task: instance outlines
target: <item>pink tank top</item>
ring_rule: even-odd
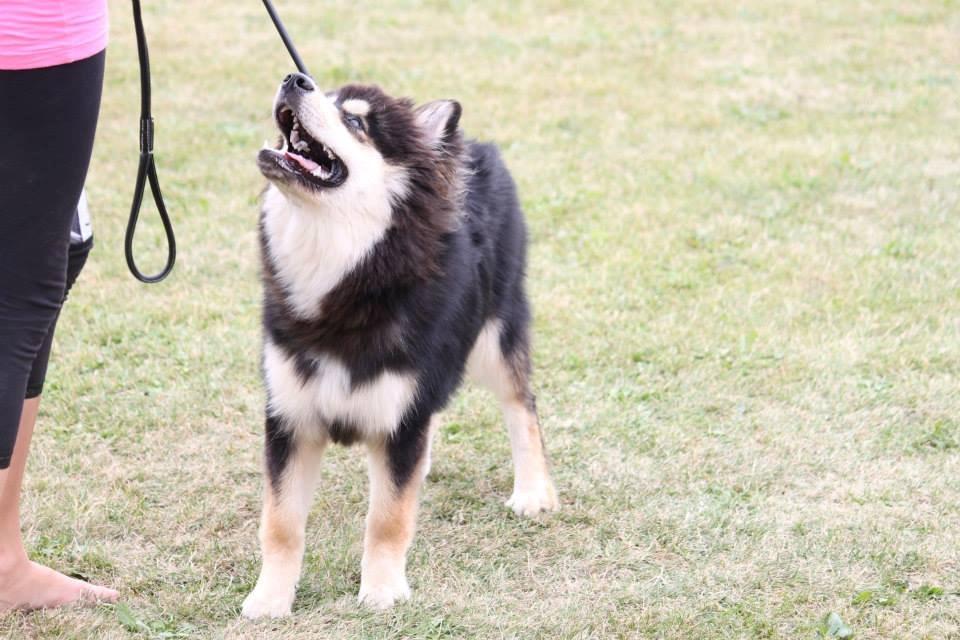
[[[89,57],[103,50],[107,43],[108,25],[107,0],[0,0],[0,69],[9,70],[40,68],[69,63]]]

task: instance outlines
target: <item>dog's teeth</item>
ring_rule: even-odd
[[[299,140],[299,134],[295,125],[290,135],[290,140],[295,148]]]

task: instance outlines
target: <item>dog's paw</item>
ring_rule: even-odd
[[[358,596],[358,601],[362,604],[378,610],[384,610],[388,609],[398,602],[409,599],[412,594],[405,578],[401,577],[392,581],[377,583],[370,583],[362,582]]]
[[[555,488],[552,483],[548,482],[530,490],[515,489],[510,499],[506,502],[506,506],[512,509],[516,515],[530,517],[546,511],[554,511],[559,507],[559,503]]]
[[[256,588],[246,598],[242,607],[242,617],[252,620],[268,617],[273,618],[285,617],[290,615],[294,598],[293,594],[281,593],[269,593],[262,589]]]

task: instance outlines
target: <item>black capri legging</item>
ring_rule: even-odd
[[[40,394],[54,329],[68,286],[84,263],[91,242],[71,242],[71,231],[91,155],[102,89],[105,53],[100,53],[84,60],[48,68],[12,71],[0,70],[0,469],[8,467],[16,438],[24,398]]]

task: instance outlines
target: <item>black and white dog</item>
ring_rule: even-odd
[[[256,587],[243,603],[243,614],[250,618],[289,615],[301,569],[305,526],[321,454],[328,441],[346,444],[362,441],[368,450],[370,497],[361,567],[360,602],[384,609],[409,596],[404,563],[414,532],[419,488],[428,472],[435,418],[457,389],[465,371],[493,391],[502,404],[511,443],[515,477],[513,495],[506,504],[519,514],[530,515],[557,508],[557,497],[549,474],[530,381],[530,311],[524,288],[526,233],[513,182],[494,145],[465,142],[458,127],[461,109],[456,101],[436,101],[417,107],[409,100],[390,97],[374,86],[349,85],[330,93],[320,92],[308,76],[293,73],[282,82],[273,111],[282,136],[278,149],[261,149],[257,164],[270,183],[264,193],[260,226],[264,288],[264,332],[263,365],[267,394],[264,503],[260,531],[263,565]]]

